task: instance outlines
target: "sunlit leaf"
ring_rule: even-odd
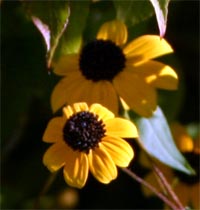
[[[48,67],[50,67],[53,57],[56,48],[62,35],[65,30],[67,25],[70,12],[69,11],[69,6],[68,1],[48,1],[44,3],[43,1],[28,1],[30,2],[25,1],[24,4],[25,8],[27,12],[30,16],[34,24],[38,29],[42,35],[44,39],[46,45],[47,53],[47,61]]]
[[[125,1],[116,1],[114,0],[113,2],[116,9],[116,12],[117,18],[125,22],[127,26],[132,26],[152,16],[153,14],[153,10],[152,6],[150,2],[146,0],[147,1],[137,1],[133,0]]]
[[[186,160],[177,148],[175,144],[172,136],[167,122],[163,113],[162,114],[162,110],[158,107],[154,114],[151,118],[140,118],[137,122],[140,137],[142,144],[148,153],[159,160],[165,164],[188,174],[194,174],[194,171]]]
[[[86,1],[70,1],[70,12],[69,23],[67,29],[63,34],[63,35],[56,50],[55,57],[57,58],[64,54],[76,53],[79,51],[82,44],[82,34],[85,27],[85,25],[89,10],[89,3],[91,2],[84,0]]]
[[[154,8],[157,20],[160,33],[160,36],[163,37],[165,35],[167,23],[168,7],[169,1],[171,0],[150,0],[150,1],[152,4]]]

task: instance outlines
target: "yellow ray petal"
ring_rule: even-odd
[[[67,119],[69,118],[75,113],[83,111],[87,111],[89,110],[88,105],[84,102],[78,102],[80,103],[75,103],[71,106],[69,105],[64,107],[63,110],[64,113]]]
[[[52,172],[54,172],[58,170],[63,166],[65,165],[65,161],[67,160],[67,154],[69,150],[69,148],[64,142],[60,142],[52,145],[46,152],[43,157],[43,164]]]
[[[109,153],[99,148],[94,149],[96,150],[90,150],[90,152],[88,156],[89,163],[89,167],[91,171],[91,172],[97,180],[101,182],[106,184],[108,183],[117,177],[117,169]]]
[[[91,80],[87,80],[83,77],[81,78],[83,78],[81,82],[74,82],[74,83],[70,88],[67,94],[68,94],[68,100],[67,98],[68,104],[73,105],[75,103],[80,102],[84,102],[90,105],[91,101],[92,100],[90,96],[90,92],[93,87],[93,82]],[[74,108],[73,106],[73,110],[76,111]]]
[[[130,110],[130,108],[126,102],[125,103],[124,99],[120,97],[120,101],[122,106],[124,110]]]
[[[118,98],[115,89],[114,89],[112,84],[108,81],[100,81],[98,82],[92,82],[91,87],[88,92],[87,94],[88,100],[87,102],[90,104],[94,103],[98,103],[104,106],[117,115],[119,110],[118,102]]]
[[[90,108],[90,111],[96,114],[97,116],[98,114],[99,119],[103,120],[104,121],[108,119],[110,119],[114,118],[114,114],[106,108],[104,107],[100,104],[92,104]]]
[[[157,61],[148,61],[140,65],[134,66],[132,66],[133,71],[139,75],[137,76],[139,76],[145,79],[145,81],[155,87],[164,89],[173,90],[177,89],[178,83],[178,76],[174,70],[169,66],[164,64]]]
[[[108,109],[116,114],[118,114],[118,99],[117,94],[111,83],[107,81],[101,81],[97,82],[93,82],[92,85],[92,86],[88,94],[88,98],[90,97],[89,102],[90,100],[90,104],[94,103],[98,103],[102,105]],[[104,108],[100,109],[99,110],[99,106],[98,106],[94,109],[98,109],[104,116],[104,109],[106,113],[106,111]],[[111,116],[114,114],[108,114]],[[93,106],[92,108],[94,108]],[[99,114],[100,116],[100,113]]]
[[[65,180],[67,183],[68,184],[73,187],[82,188],[85,184],[87,180],[88,176],[89,167],[88,166],[88,160],[86,154],[79,152],[70,151],[72,152],[68,153],[68,158],[66,161],[66,163],[63,171]]]
[[[124,138],[134,138],[138,137],[138,134],[136,126],[130,121],[129,121],[125,119],[119,118],[115,118],[113,119],[109,119],[105,121],[104,122],[106,126],[105,127],[106,131],[106,135],[117,136]]]
[[[170,45],[169,45],[165,39],[161,39],[159,36],[153,35],[144,35],[134,40],[127,45],[123,50],[128,60],[129,59],[136,58],[137,62],[144,62],[151,59],[173,52],[173,50]]]
[[[74,114],[74,111],[72,107],[68,105],[69,106],[65,106],[63,109],[63,113],[67,120],[68,119]]]
[[[73,104],[73,107],[77,114],[78,111],[79,112],[84,111],[88,111],[89,109],[87,103],[81,102],[82,103],[77,103]]]
[[[68,75],[69,73],[77,71],[79,68],[79,55],[77,54],[71,54],[63,56],[62,56],[54,66],[54,70],[53,70],[55,74],[59,75],[64,76]]]
[[[126,141],[121,139],[122,138],[114,137],[107,136],[102,139],[102,144],[105,148],[105,149],[110,155],[115,164],[120,167],[127,167],[132,159],[133,159],[134,153],[131,147]]]
[[[53,143],[59,141],[61,141],[63,139],[63,135],[62,131],[65,123],[66,121],[67,120],[63,117],[56,117],[51,120],[50,121],[48,124],[43,136],[43,141],[46,142]]]
[[[115,44],[120,46],[126,43],[128,34],[127,31],[126,25],[122,22],[118,20],[113,20],[115,21],[110,21],[103,24],[99,30],[97,35],[97,39],[110,40],[114,42]]]
[[[69,103],[68,101],[70,100],[70,96],[73,92],[75,95],[75,91],[79,88],[80,90],[80,85],[84,80],[84,79],[79,72],[75,73],[71,73],[70,76],[65,77],[65,78],[60,80],[56,86],[55,86],[51,96],[51,104],[53,112],[55,112],[60,108],[67,103]]]
[[[156,93],[154,89],[149,85],[148,85],[134,73],[128,71],[124,71],[120,73],[119,73],[113,82],[116,89],[119,94],[130,107],[132,109],[137,113],[145,117],[149,117],[152,115],[156,108],[156,101],[157,103],[156,97]]]

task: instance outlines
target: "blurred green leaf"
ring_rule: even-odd
[[[1,28],[4,34],[1,36],[2,42],[1,46],[2,54],[2,61],[1,65],[2,73],[1,72],[2,80],[2,90],[1,94],[2,100],[2,129],[1,138],[2,146],[6,146],[3,151],[14,149],[20,140],[22,134],[27,121],[29,108],[33,101],[38,100],[37,104],[42,103],[46,107],[46,111],[50,111],[49,100],[50,93],[56,81],[53,75],[48,75],[46,70],[45,55],[46,51],[45,46],[41,44],[43,40],[38,31],[31,22],[26,19],[24,14],[24,10],[21,10],[21,4],[14,3],[2,4],[2,11],[1,15],[2,17]]]
[[[91,3],[89,9],[89,13],[86,22],[86,26],[84,30],[83,37],[85,43],[89,42],[95,38],[101,25],[105,23],[107,21],[112,20],[116,18],[116,12],[112,1],[96,1],[98,2]]]
[[[61,56],[59,55],[66,54],[75,53],[79,51],[82,43],[82,33],[85,27],[86,21],[88,15],[89,9],[89,1],[70,1],[70,12],[69,23],[67,29],[64,33],[60,41],[57,49],[55,54],[55,59],[59,57]]]
[[[154,8],[158,24],[158,25],[160,32],[160,36],[163,37],[165,35],[167,23],[168,7],[169,1],[171,0],[150,0],[150,1],[152,4]]]
[[[43,1],[32,1],[26,2],[25,0],[24,5],[27,12],[30,16],[33,22],[38,29],[41,33],[45,41],[47,50],[47,62],[49,68],[56,48],[63,33],[66,28],[67,25],[70,12],[69,7],[68,1],[49,1],[44,3]]]
[[[177,148],[175,144],[169,128],[168,124],[162,111],[159,107],[158,107],[154,114],[151,118],[139,118],[136,123],[137,123],[140,137],[142,144],[148,153],[159,160],[165,164],[188,174],[192,174],[196,173],[194,171],[186,160]]]
[[[15,206],[17,202],[21,199],[22,195],[22,193],[15,189],[8,187],[3,186],[2,188],[1,186],[0,199],[0,203],[1,209],[10,209],[11,206]]]
[[[185,92],[185,82],[183,77],[182,68],[182,67],[178,59],[175,55],[176,54],[169,54],[171,55],[166,55],[159,58],[157,60],[170,66],[174,69],[178,76],[178,87],[177,89],[172,91],[161,89],[157,89],[158,93],[158,103],[161,108],[165,114],[165,116],[167,119],[167,120],[169,123],[174,121],[177,120],[179,114],[183,103]],[[170,107],[169,105],[170,102]]]
[[[116,1],[114,0],[113,2],[116,9],[117,17],[118,19],[123,21],[125,22],[127,26],[132,26],[137,24],[152,16],[153,14],[153,10],[152,6],[150,2],[146,0],[147,1],[137,1],[133,0],[127,1]]]
[[[200,124],[198,123],[191,123],[187,125],[187,131],[190,136],[194,139],[198,139],[198,137],[200,133]]]

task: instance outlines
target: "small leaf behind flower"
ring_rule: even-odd
[[[153,9],[150,2],[148,1],[140,1],[142,0],[137,1],[133,0],[125,1],[119,1],[113,0],[114,5],[116,10],[116,14],[118,19],[125,22],[127,26],[132,26],[137,24],[153,15]]]
[[[170,0],[150,0],[150,1],[152,4],[154,8],[156,15],[157,20],[160,33],[160,36],[163,37],[164,37],[166,31],[167,21],[168,9],[168,5]]]
[[[177,148],[175,144],[169,128],[168,124],[162,111],[159,107],[158,107],[154,114],[151,118],[139,118],[136,123],[138,127],[140,137],[141,141],[142,144],[148,153],[159,160],[163,163],[171,167],[186,173],[189,174],[195,174],[194,170],[191,167],[187,161],[180,152]]]
[[[24,6],[28,14],[31,18],[34,24],[38,29],[42,35],[44,39],[46,45],[47,53],[47,63],[48,67],[50,67],[54,54],[56,48],[62,35],[65,30],[68,23],[69,14],[70,14],[69,10],[69,6],[67,1],[49,1],[45,2],[41,1],[32,1],[28,2],[24,1]]]
[[[61,55],[66,54],[71,54],[79,52],[80,49],[82,45],[82,36],[85,26],[89,11],[90,1],[86,0],[82,1],[70,1],[70,12],[69,23],[67,28],[64,32],[61,38],[55,53],[55,60],[57,60]]]

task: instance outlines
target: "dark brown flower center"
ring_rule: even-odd
[[[186,158],[194,170],[195,170],[196,174],[197,175],[188,175],[179,171],[175,171],[175,173],[178,177],[180,180],[181,181],[189,185],[192,184],[194,184],[200,181],[200,168],[199,170],[200,162],[200,158],[199,154],[196,154],[192,152],[186,152],[188,153],[184,153],[185,158]]]
[[[105,137],[105,131],[103,121],[98,119],[98,116],[93,114],[93,113],[86,111],[82,111],[72,115],[66,123],[63,130],[63,134],[64,140],[73,150],[77,150],[88,153],[90,149],[96,148],[104,135]]]
[[[95,81],[105,80],[112,81],[112,80],[118,73],[122,71],[125,66],[125,60],[126,62],[125,56],[122,51],[121,48],[116,45],[111,41],[107,40],[94,40],[86,45],[82,50],[80,57],[79,63],[80,69],[82,73],[87,79]]]

